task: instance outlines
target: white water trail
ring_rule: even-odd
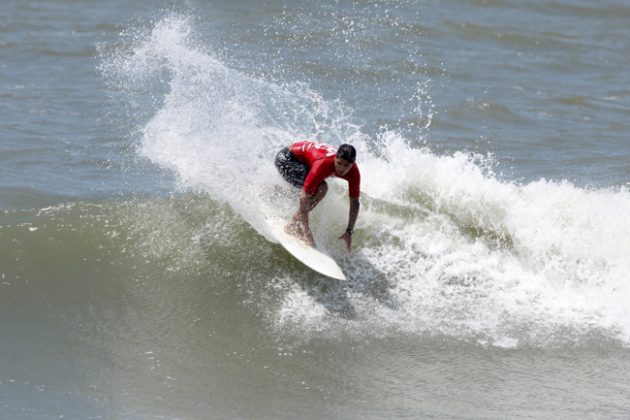
[[[309,335],[345,333],[381,335],[393,330],[416,334],[443,335],[497,346],[542,345],[579,341],[594,335],[630,344],[630,288],[627,274],[630,268],[630,193],[625,189],[587,190],[570,184],[542,180],[525,185],[498,179],[476,157],[461,153],[443,157],[410,145],[398,134],[390,131],[370,140],[346,116],[346,109],[336,101],[327,101],[304,84],[277,85],[230,68],[190,38],[193,31],[187,18],[172,14],[162,19],[127,51],[111,59],[111,68],[132,84],[144,78],[161,77],[168,86],[163,103],[142,129],[141,155],[176,174],[182,187],[198,190],[226,203],[263,234],[262,210],[269,208],[269,193],[275,189],[287,190],[273,167],[273,156],[281,146],[306,138],[337,144],[350,141],[358,147],[364,197],[354,255],[346,256],[342,250],[334,251],[349,275],[351,287],[307,290],[284,278],[285,292],[279,305],[267,308],[269,318],[280,331],[298,331]],[[325,226],[342,227],[347,214],[344,185],[334,183],[329,197],[314,211],[315,229],[322,232]],[[270,200],[287,216],[296,202],[280,195]]]

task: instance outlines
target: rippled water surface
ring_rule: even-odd
[[[630,6],[621,1],[467,1],[451,3],[423,1],[271,2],[5,1],[0,9],[0,417],[5,418],[498,418],[625,418],[629,416],[630,260],[628,113],[630,109]],[[357,146],[362,177],[362,206],[351,255],[336,241],[347,220],[346,185],[332,181],[328,196],[311,215],[317,243],[337,260],[349,279],[341,284],[311,272],[270,239],[263,215],[291,216],[298,196],[275,173],[272,160],[279,147],[306,138],[334,144],[349,142]]]

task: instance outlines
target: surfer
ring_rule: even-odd
[[[291,184],[301,189],[298,209],[285,228],[285,232],[301,239],[311,246],[315,247],[315,242],[309,226],[309,214],[326,195],[328,188],[325,178],[335,176],[346,180],[349,185],[349,198],[350,204],[348,225],[345,231],[338,239],[345,241],[349,252],[352,247],[352,235],[359,211],[360,205],[359,199],[360,193],[360,173],[356,162],[356,151],[354,147],[348,144],[343,144],[336,149],[332,146],[312,141],[301,141],[284,148],[276,156],[275,165],[284,179]]]

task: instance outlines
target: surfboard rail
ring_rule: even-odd
[[[284,229],[286,222],[281,219],[267,219],[267,222],[275,239],[294,257],[311,269],[325,276],[335,279],[345,281],[346,279],[345,275],[333,258],[321,251],[308,245],[299,239],[286,233]]]

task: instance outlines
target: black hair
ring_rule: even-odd
[[[356,159],[356,150],[352,145],[346,144],[342,144],[338,149],[336,153],[336,156],[341,158],[351,163],[354,163]]]

